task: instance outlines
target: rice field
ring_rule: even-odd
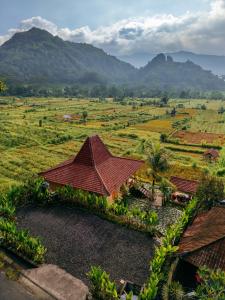
[[[215,137],[212,143],[224,144],[225,124],[225,114],[219,115],[216,110],[223,104],[215,100],[207,102],[208,100],[171,100],[168,107],[164,107],[144,105],[139,105],[139,99],[135,99],[136,106],[132,105],[133,101],[127,101],[123,103],[113,102],[111,98],[101,102],[97,99],[39,98],[14,98],[8,97],[0,101],[0,149],[1,153],[0,168],[0,189],[6,189],[13,184],[19,184],[31,176],[60,162],[75,154],[79,149],[87,136],[99,134],[114,155],[118,155],[139,158],[147,158],[144,154],[140,152],[140,145],[143,139],[147,139],[156,142],[160,140],[160,134],[173,135],[182,142],[191,143],[196,136],[198,141],[203,137],[206,142],[212,142],[211,136]],[[197,175],[192,169],[193,163],[197,163],[200,169],[205,166],[201,154],[189,153],[187,145],[185,152],[172,150],[171,161],[174,167],[167,176],[178,174],[182,169],[185,177]],[[210,109],[203,110],[196,108],[200,103],[205,103]],[[177,113],[175,117],[171,117],[170,110],[176,106]],[[183,125],[188,126],[188,130],[182,132],[183,136],[178,136]],[[84,123],[83,116],[84,112],[87,112],[87,117]],[[182,103],[182,108],[178,107],[178,103]],[[210,136],[209,141],[205,136]],[[141,175],[147,177],[146,173]]]

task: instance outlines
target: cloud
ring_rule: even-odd
[[[188,12],[180,16],[176,16],[169,14],[163,14],[151,16],[125,19],[115,23],[110,26],[101,26],[94,30],[86,26],[74,29],[64,28],[59,28],[53,23],[40,17],[34,17],[22,21],[18,29],[10,29],[5,36],[0,36],[0,44],[10,38],[14,33],[27,30],[34,26],[44,29],[55,35],[59,35],[62,39],[77,42],[81,42],[90,43],[103,49],[115,55],[123,55],[137,53],[153,53],[186,50],[204,53],[221,54],[225,54],[225,0],[212,0],[209,11],[195,12]]]

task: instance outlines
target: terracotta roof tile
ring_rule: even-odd
[[[109,195],[114,191],[120,188],[122,184],[142,166],[144,162],[142,161],[125,158],[114,157],[109,151],[98,136],[88,137],[87,139],[78,153],[76,157],[66,161],[59,165],[44,172],[40,173],[47,181],[63,185],[70,185],[76,188],[82,189],[104,195]]]
[[[173,176],[170,179],[171,183],[175,185],[180,192],[190,193],[192,194],[196,193],[199,182],[197,181],[184,179],[179,177]]]
[[[210,267],[216,268],[218,266],[225,268],[225,207],[213,207],[210,211],[201,214],[196,217],[192,224],[187,229],[184,233],[179,244],[179,254],[184,257],[184,259],[198,266],[206,264]]]
[[[184,259],[194,265],[198,267],[202,266],[206,266],[211,269],[221,269],[225,271],[225,238],[223,238],[219,240],[202,248],[191,253],[186,255]]]
[[[210,155],[215,158],[218,158],[219,156],[219,151],[214,149],[208,149],[210,150],[206,150],[203,155],[205,156]]]

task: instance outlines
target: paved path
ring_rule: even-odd
[[[9,280],[6,278],[3,272],[0,272],[0,299],[3,300],[33,300],[37,299],[26,290],[22,285],[15,281]]]

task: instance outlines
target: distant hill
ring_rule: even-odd
[[[76,82],[97,83],[101,83],[109,80],[115,82],[119,82],[128,80],[132,73],[135,72],[135,68],[129,64],[121,61],[114,57],[106,54],[104,51],[88,44],[75,43],[64,41],[58,37],[52,35],[46,31],[37,28],[33,28],[28,31],[20,33],[16,33],[11,39],[3,44],[0,48],[0,74],[19,82],[34,83],[72,83]]]
[[[179,62],[175,62],[171,56],[167,56],[163,54],[159,54],[148,63],[145,67],[141,68],[138,72],[138,77],[140,82],[144,85],[152,85],[161,89],[165,89],[173,87],[179,89],[196,89],[205,91],[210,90],[225,90],[225,82],[217,76],[210,71],[203,70],[200,66],[195,64],[189,60],[184,63]]]
[[[225,90],[225,82],[209,71],[205,71],[199,66],[190,61],[184,62],[177,62],[173,61],[172,57],[160,54],[155,57],[144,67],[137,69],[131,65],[105,53],[104,51],[88,44],[76,43],[65,41],[41,29],[33,28],[28,31],[20,33],[17,33],[0,47],[0,77],[6,78],[9,84],[49,85],[72,85],[76,84],[89,86],[93,86],[97,84],[110,85],[126,85],[133,89],[135,87],[144,87],[147,89],[157,88],[163,90],[170,88],[177,90],[188,89],[196,89],[204,91],[213,90]]]
[[[225,56],[211,55],[202,54],[198,54],[186,51],[178,51],[180,52],[166,53],[164,54],[172,57],[175,61],[180,62],[185,62],[188,60],[190,60],[196,64],[200,65],[203,69],[212,71],[214,74],[221,75],[225,75]],[[155,57],[155,54],[143,53],[136,53],[136,54],[120,56],[119,58],[137,67],[141,67],[145,65],[151,60]]]

